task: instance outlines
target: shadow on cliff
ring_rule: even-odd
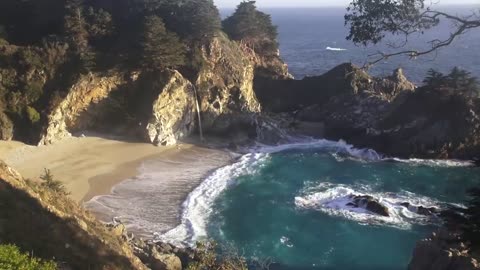
[[[54,260],[61,263],[65,263],[73,269],[137,269],[128,258],[119,254],[117,250],[122,250],[121,244],[117,244],[119,249],[114,250],[105,242],[113,243],[118,240],[113,239],[98,222],[83,218],[87,214],[77,207],[73,206],[73,202],[66,201],[60,194],[58,198],[45,198],[45,192],[41,199],[37,199],[23,189],[29,189],[28,184],[20,189],[10,184],[13,181],[19,181],[20,185],[22,180],[13,180],[8,175],[8,169],[0,160],[0,244],[11,243],[16,245],[26,252],[31,253],[37,257]],[[46,199],[52,201],[52,205],[57,204],[51,208],[44,205]],[[60,207],[68,213],[76,213],[75,215],[59,214]],[[41,200],[45,201],[42,206]]]

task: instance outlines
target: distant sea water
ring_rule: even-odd
[[[376,46],[365,47],[356,45],[344,38],[348,35],[348,29],[344,25],[345,8],[278,8],[276,9],[265,9],[264,12],[271,14],[274,24],[278,26],[281,55],[289,67],[290,72],[298,79],[308,76],[319,75],[344,62],[350,62],[363,66],[370,54],[380,51],[392,51],[384,43]],[[398,67],[403,68],[408,78],[417,83],[421,83],[430,67],[446,73],[456,66],[466,69],[474,75],[480,77],[480,29],[474,29],[458,39],[450,46],[441,49],[436,53],[420,57],[415,60],[410,60],[405,56],[393,57],[376,65],[370,70],[373,75],[389,75]],[[450,25],[444,24],[439,27],[422,35],[412,35],[406,48],[428,48],[427,41],[446,36],[452,31]],[[454,14],[466,14],[475,9],[480,10],[480,3],[475,6],[440,7]],[[226,9],[221,11],[223,16],[231,14],[234,10]]]

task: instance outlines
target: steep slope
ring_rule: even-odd
[[[133,255],[133,251],[121,237],[115,235],[72,201],[57,192],[42,187],[25,180],[14,170],[0,160],[0,243],[12,243],[29,252],[33,252],[36,256],[48,259],[52,259],[74,269],[146,269],[139,259]]]
[[[472,256],[465,244],[458,240],[458,236],[454,233],[442,229],[434,233],[429,237],[418,242],[413,253],[412,259],[408,267],[408,270],[471,270],[480,269],[480,264],[477,259]]]

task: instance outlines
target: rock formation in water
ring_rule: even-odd
[[[383,216],[387,217],[390,216],[388,208],[380,203],[380,202],[371,196],[365,195],[351,195],[350,198],[353,201],[349,203],[348,202],[347,206],[358,208],[363,208],[377,215]]]
[[[408,270],[471,270],[480,269],[480,262],[472,256],[465,244],[459,240],[459,236],[455,233],[440,229],[429,237],[418,242],[413,253],[413,256],[408,267]]]
[[[343,64],[320,76],[308,77],[300,81],[290,80],[276,80],[260,78],[256,80],[256,92],[262,105],[266,111],[283,114],[293,118],[289,128],[303,130],[305,126],[315,127],[309,129],[309,135],[336,140],[342,139],[360,147],[368,147],[391,156],[406,157],[472,159],[480,154],[480,100],[466,95],[462,92],[440,87],[424,86],[417,88],[405,78],[401,69],[394,71],[393,75],[385,78],[376,78],[369,75],[364,71],[350,64]]]

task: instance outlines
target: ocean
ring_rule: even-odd
[[[345,13],[345,8],[279,8],[262,10],[272,16],[273,23],[278,26],[280,48],[281,56],[289,66],[289,70],[295,78],[300,79],[306,76],[313,76],[321,74],[344,62],[350,62],[362,66],[368,61],[368,55],[381,51],[392,51],[384,42],[376,46],[365,47],[356,45],[344,38],[348,35],[348,30],[345,26],[343,17]],[[440,49],[436,53],[411,60],[405,56],[393,57],[374,66],[370,71],[372,75],[383,76],[390,75],[394,69],[400,67],[404,69],[407,78],[416,83],[421,83],[430,68],[434,68],[442,72],[447,72],[456,66],[464,69],[480,77],[480,29],[474,29],[457,40],[450,46]],[[427,32],[423,35],[411,35],[409,42],[405,48],[429,48],[427,41],[448,36],[452,29],[449,24],[442,24],[437,28]],[[480,4],[475,6],[441,7],[453,14],[469,14],[473,9],[480,10]],[[234,11],[230,9],[225,9],[221,11],[223,18]],[[394,38],[388,37],[385,41],[395,40]]]
[[[158,240],[193,246],[196,241],[211,240],[237,251],[251,260],[267,260],[272,263],[270,269],[295,270],[321,269],[326,270],[395,270],[406,269],[417,241],[431,233],[442,223],[435,213],[424,216],[417,211],[419,206],[441,210],[452,204],[463,204],[466,199],[466,188],[480,185],[480,169],[467,162],[448,160],[403,160],[385,157],[371,149],[358,149],[343,141],[310,140],[277,146],[260,146],[250,149],[231,164],[212,172],[189,194],[182,206],[179,225],[175,227],[164,226],[159,217],[165,216],[159,202],[165,201],[163,185],[154,179],[159,177],[154,160],[143,165],[142,174],[115,187],[112,195],[95,198],[95,202],[110,210],[115,210],[128,226],[148,232]],[[344,62],[351,62],[361,65],[365,62],[367,55],[380,49],[386,45],[366,48],[358,47],[346,40],[347,30],[343,24],[343,9],[267,9],[278,27],[281,55],[296,78],[321,74]],[[375,75],[389,75],[395,68],[402,67],[410,80],[420,83],[430,67],[446,72],[455,66],[461,67],[480,77],[480,31],[472,31],[451,46],[440,50],[437,54],[414,60],[398,57],[378,64],[370,71]],[[369,196],[386,207],[390,215],[382,216],[352,205],[355,196]],[[439,32],[412,39],[410,46],[419,46]],[[468,7],[456,7],[454,12],[465,12]],[[448,30],[448,25],[442,25],[441,34]],[[233,10],[222,10],[223,17]],[[175,210],[170,209],[170,215],[175,215]]]
[[[295,270],[299,269],[358,270],[395,270],[406,269],[417,241],[426,236],[442,223],[437,214],[423,215],[418,211],[418,207],[444,209],[453,204],[462,204],[466,198],[465,189],[480,185],[480,168],[471,166],[469,162],[432,160],[405,160],[386,158],[372,150],[355,148],[347,143],[322,140],[312,141],[253,149],[233,164],[222,168],[213,173],[189,195],[183,206],[182,223],[175,228],[157,236],[159,240],[192,245],[198,241],[213,240],[230,250],[234,250],[251,260],[263,262],[268,259],[271,264],[270,269]],[[361,207],[351,206],[354,196],[370,196],[388,208],[388,216],[377,215]]]

